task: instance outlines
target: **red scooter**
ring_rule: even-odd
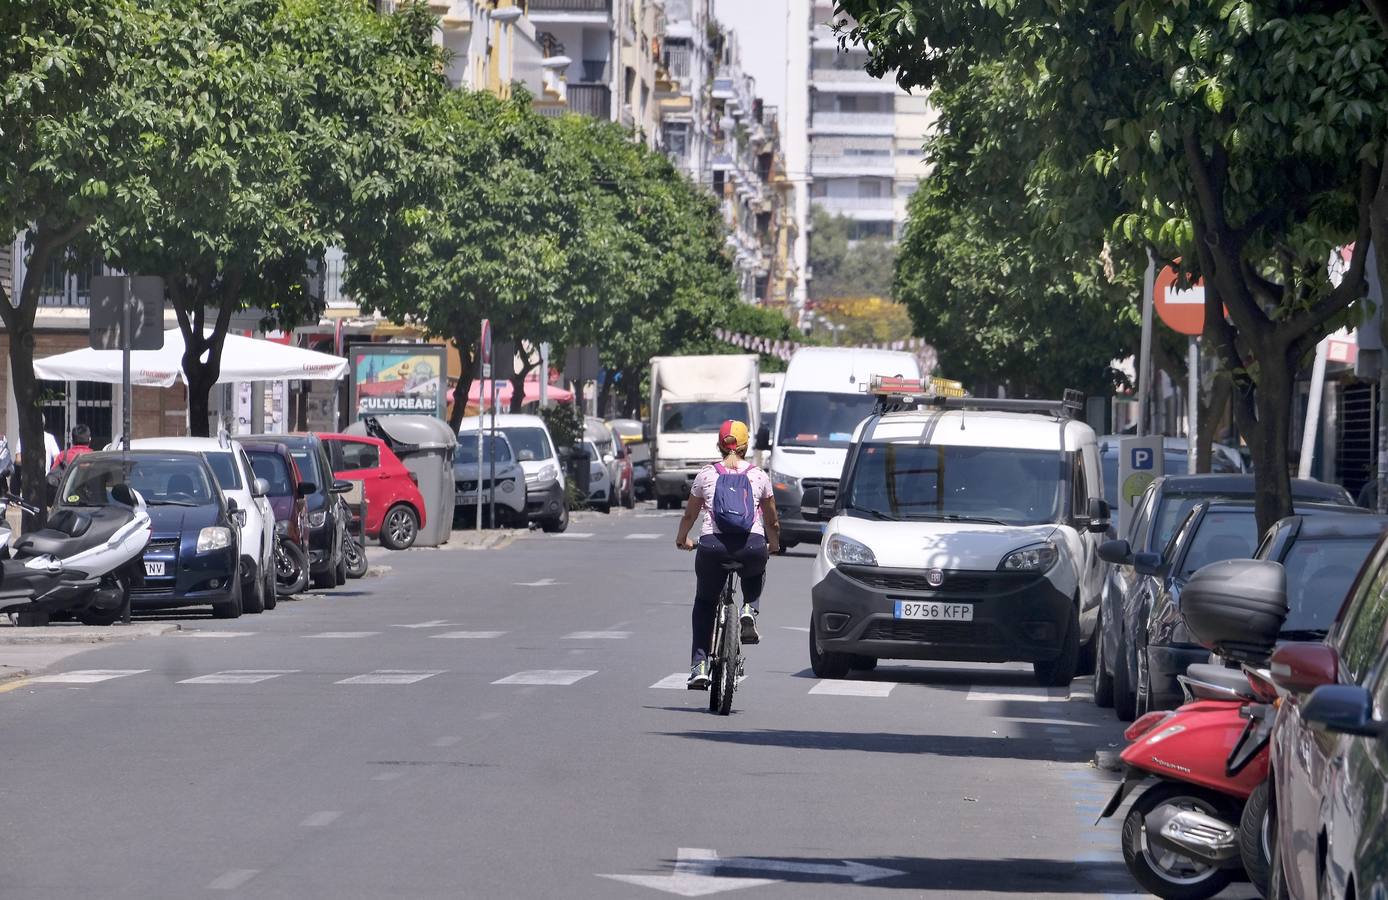
[[[1201,900],[1214,896],[1245,872],[1244,854],[1257,853],[1259,848],[1241,846],[1260,830],[1240,827],[1254,791],[1265,791],[1269,765],[1269,748],[1277,691],[1267,674],[1256,667],[1266,663],[1286,615],[1285,577],[1279,564],[1241,559],[1207,566],[1191,578],[1182,593],[1182,611],[1191,634],[1225,658],[1243,663],[1242,670],[1212,664],[1191,666],[1180,679],[1188,702],[1174,712],[1151,712],[1134,722],[1124,734],[1132,742],[1121,754],[1126,776],[1099,817],[1112,817],[1128,794],[1141,783],[1157,778],[1132,804],[1122,829],[1123,853],[1128,870],[1146,890],[1168,900]]]

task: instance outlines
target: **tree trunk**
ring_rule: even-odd
[[[1206,473],[1211,472],[1213,452],[1212,446],[1219,421],[1228,405],[1230,390],[1230,380],[1228,375],[1222,371],[1215,374],[1210,389],[1202,399],[1199,410],[1199,419],[1196,438],[1197,472]]]
[[[524,386],[530,372],[536,368],[538,361],[534,361],[520,367],[513,373],[510,381],[512,388],[512,396],[509,409],[511,413],[522,413],[524,402]]]
[[[629,370],[624,375],[624,413],[628,418],[640,419],[641,392],[639,375]]]
[[[453,336],[454,343],[459,352],[461,371],[453,395],[453,406],[449,418],[450,427],[456,432],[459,428],[464,417],[477,363],[477,339],[474,333],[465,334],[461,332]]]
[[[602,386],[598,394],[597,409],[597,413],[601,418],[609,409],[609,404],[611,397],[615,370],[604,367],[603,372],[604,376]]]
[[[1257,438],[1250,443],[1255,469],[1255,513],[1260,535],[1280,519],[1292,513],[1288,444],[1290,432],[1293,384],[1298,361],[1284,354],[1280,357],[1271,353],[1259,358],[1267,361],[1261,366],[1255,401],[1258,418]]]

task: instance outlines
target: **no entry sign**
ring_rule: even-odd
[[[1181,334],[1197,336],[1203,332],[1205,312],[1205,290],[1202,280],[1197,279],[1187,288],[1181,289],[1177,284],[1177,272],[1174,265],[1168,265],[1159,272],[1154,281],[1154,303],[1157,314],[1166,325]]]

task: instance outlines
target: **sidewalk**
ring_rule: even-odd
[[[33,674],[51,666],[65,658],[105,643],[128,641],[174,633],[182,627],[176,623],[134,623],[128,626],[91,627],[73,624],[59,623],[44,627],[22,628],[11,626],[6,618],[0,618],[0,683]]]

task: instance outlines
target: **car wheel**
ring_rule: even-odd
[[[1270,897],[1273,852],[1276,845],[1276,812],[1271,802],[1271,783],[1266,781],[1256,787],[1246,802],[1241,818],[1238,835],[1240,857],[1249,880],[1263,897]]]
[[[1135,649],[1137,670],[1137,682],[1135,688],[1135,714],[1139,717],[1151,711],[1151,695],[1150,674],[1146,648],[1140,647]]]
[[[1103,632],[1104,622],[1101,614],[1095,632],[1095,640],[1094,688],[1093,695],[1095,706],[1102,708],[1111,708],[1114,704],[1114,681],[1112,673],[1108,669],[1108,664],[1103,652]]]
[[[277,589],[277,583],[274,572],[272,568],[267,568],[264,573],[264,608],[267,610],[273,610],[277,605],[278,598]]]
[[[634,509],[636,502],[636,498],[635,489],[633,484],[628,484],[627,490],[623,496],[621,506],[626,509]]]
[[[242,612],[248,614],[258,614],[263,612],[265,608],[265,602],[263,582],[259,572],[252,570],[251,578],[241,580]]]
[[[820,650],[815,620],[812,614],[809,638],[809,645],[811,665],[812,670],[817,677],[827,679],[842,679],[848,674],[851,668],[852,656],[846,653]]]
[[[1079,668],[1080,658],[1080,627],[1077,608],[1072,605],[1070,615],[1062,641],[1059,655],[1054,660],[1033,663],[1034,677],[1040,685],[1051,687],[1059,687],[1068,686],[1074,678]]]
[[[1133,721],[1136,717],[1136,695],[1132,685],[1132,674],[1130,666],[1130,656],[1124,634],[1120,631],[1118,637],[1118,650],[1113,669],[1114,710],[1118,719],[1125,722]]]
[[[413,545],[418,535],[419,522],[418,516],[412,508],[402,503],[391,507],[383,518],[380,535],[381,544],[391,550],[404,550]]]
[[[233,581],[231,596],[226,602],[212,605],[212,614],[215,619],[232,619],[239,618],[243,613],[241,584],[239,579],[233,577]]]
[[[347,550],[344,539],[343,543],[339,548],[339,552],[336,565],[334,572],[335,586],[341,586],[346,584],[347,578]]]
[[[542,528],[545,533],[560,533],[565,532],[569,524],[569,512],[567,507],[563,507],[558,517],[546,520],[542,524]]]

